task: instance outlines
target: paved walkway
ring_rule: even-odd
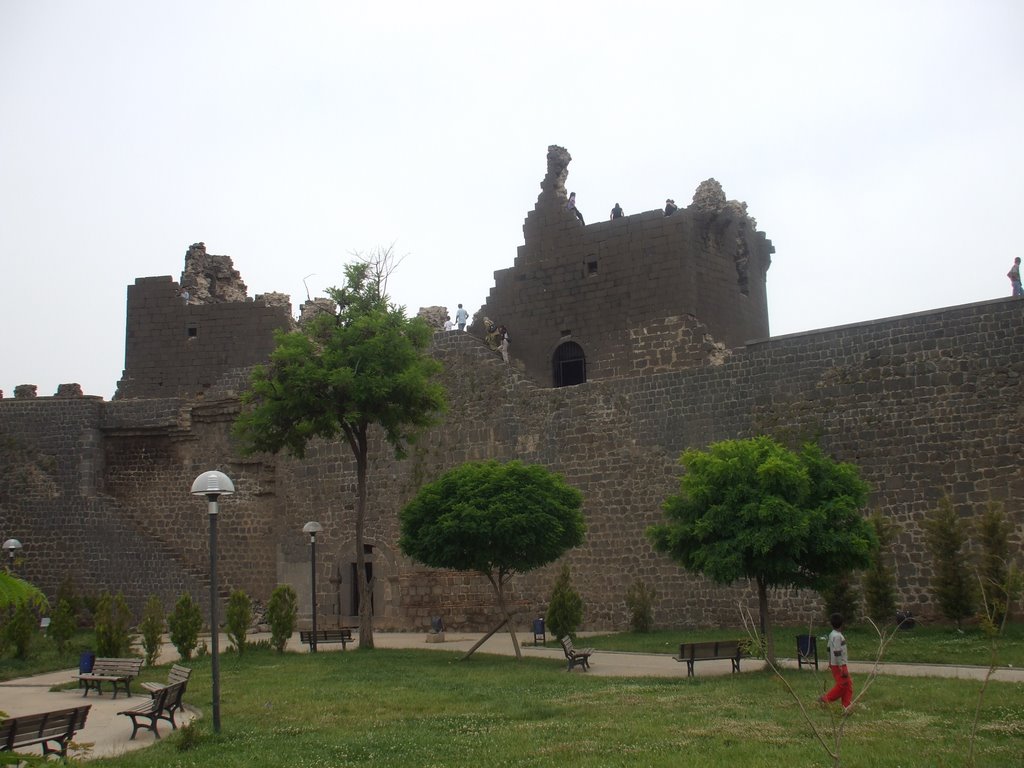
[[[0,683],[0,709],[10,715],[29,714],[88,704],[92,705],[85,728],[76,734],[75,743],[91,745],[87,754],[79,754],[80,758],[112,756],[153,744],[156,738],[148,731],[140,730],[135,740],[130,742],[131,727],[129,719],[115,713],[142,700],[137,693],[129,699],[120,694],[115,701],[108,691],[102,697],[91,693],[85,699],[79,689],[51,691],[51,687],[75,681],[76,668]],[[590,671],[573,670],[574,674],[626,677],[686,677],[686,665],[673,661],[669,655],[599,651],[593,656]],[[478,633],[447,632],[444,642],[427,643],[425,634],[374,632],[375,646],[379,648],[415,648],[466,652],[482,635]],[[908,676],[931,676],[981,680],[987,672],[986,667],[882,663],[880,674]],[[548,658],[565,661],[560,649],[533,647],[531,633],[517,634],[524,657]],[[513,655],[511,637],[506,632],[494,635],[479,649],[479,653]],[[731,674],[730,661],[702,661],[697,667],[697,675],[704,677]],[[1024,682],[1024,670],[1000,667],[993,676],[994,681]],[[165,642],[159,663],[164,664],[178,660],[173,646]],[[764,668],[764,661],[743,660],[742,671],[756,671]],[[873,664],[856,662],[849,666],[859,676],[871,671]],[[297,632],[288,645],[289,650],[301,652],[307,648],[299,644]],[[197,714],[191,710],[178,717],[179,722],[191,720]],[[333,643],[321,648],[324,653],[341,652]],[[170,731],[169,725],[161,722],[159,729],[164,736]],[[783,667],[795,667],[795,660],[782,660]],[[229,647],[225,635],[220,642],[221,649]],[[25,751],[39,755],[39,747],[34,747]],[[267,635],[254,635],[253,640],[266,639]]]

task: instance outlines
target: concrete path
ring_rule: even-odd
[[[77,668],[0,683],[0,709],[10,715],[29,714],[88,704],[92,705],[85,728],[78,732],[74,740],[78,744],[90,745],[86,753],[76,755],[81,758],[113,756],[155,743],[155,737],[148,731],[140,730],[135,740],[130,742],[131,726],[129,719],[115,713],[143,701],[138,691],[129,699],[120,694],[115,701],[108,690],[101,697],[92,692],[85,698],[79,689],[51,691],[52,686],[73,682]],[[674,661],[670,655],[598,651],[592,657],[590,671],[573,670],[573,674],[621,677],[686,677],[686,665]],[[466,652],[482,635],[478,633],[447,632],[444,642],[428,642],[425,633],[400,633],[374,632],[376,648],[412,648]],[[929,676],[981,680],[988,671],[986,667],[882,663],[878,672],[885,675]],[[564,663],[562,649],[534,647],[531,633],[517,634],[524,658],[548,658]],[[511,636],[506,632],[493,635],[477,653],[513,655]],[[730,661],[701,661],[696,668],[696,676],[703,677],[731,674]],[[999,667],[991,679],[1006,682],[1024,682],[1024,670]],[[165,664],[178,660],[173,646],[166,641],[158,663]],[[742,672],[764,669],[764,661],[744,659],[741,664]],[[866,675],[874,665],[855,661],[849,666],[856,675]],[[307,651],[295,633],[287,649],[297,652]],[[320,653],[342,652],[337,644],[321,646]],[[178,717],[179,722],[191,720],[197,713],[191,709]],[[162,736],[170,732],[169,724],[161,723],[159,729]],[[781,660],[784,668],[796,667],[795,660]],[[222,634],[219,647],[228,648],[228,640]],[[252,635],[251,640],[269,639],[269,635]],[[33,747],[25,751],[39,755],[39,747]],[[827,674],[827,667],[823,664],[820,669]],[[578,644],[585,646],[585,635]]]

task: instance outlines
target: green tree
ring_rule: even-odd
[[[267,606],[267,620],[271,629],[271,644],[279,653],[283,653],[288,641],[294,632],[297,621],[297,596],[293,588],[289,585],[279,585],[272,593]]]
[[[245,649],[247,632],[252,620],[252,602],[248,595],[242,590],[238,589],[232,592],[227,603],[225,622],[228,636],[234,648],[240,655]]]
[[[860,615],[860,595],[850,573],[844,573],[824,578],[819,582],[817,589],[824,603],[826,620],[833,613],[840,613],[848,623],[855,622]]]
[[[101,657],[124,657],[128,655],[131,643],[130,629],[132,617],[123,594],[119,593],[112,597],[109,592],[105,591],[101,594],[96,610],[95,619],[96,654]]]
[[[161,649],[162,643],[162,636],[165,630],[164,610],[160,599],[155,595],[150,595],[145,606],[142,620],[139,627],[141,634],[146,666],[153,666]]]
[[[563,564],[553,588],[546,616],[547,627],[557,640],[567,636],[575,639],[575,634],[582,622],[584,605],[581,597],[571,583],[569,564]]]
[[[897,609],[895,575],[891,549],[895,536],[894,524],[876,510],[869,519],[874,529],[879,545],[879,550],[872,564],[866,571],[863,580],[867,614],[881,628],[894,621]]]
[[[48,608],[47,600],[41,591],[30,583],[0,570],[0,610],[15,607],[21,603],[26,602],[39,613],[45,612]]]
[[[638,578],[627,589],[625,600],[630,619],[630,626],[633,631],[644,633],[650,632],[653,627],[654,619],[653,609],[656,591]]]
[[[959,629],[964,618],[974,615],[976,600],[976,590],[967,552],[968,524],[956,511],[948,495],[940,500],[937,510],[924,522],[925,539],[932,556],[933,576],[931,582],[931,591],[945,617],[955,622]]]
[[[198,635],[203,625],[203,621],[200,609],[187,592],[181,595],[167,621],[170,641],[175,647],[184,663],[189,661],[198,644]]]
[[[982,620],[989,623],[992,631],[999,633],[1009,616],[1010,608],[1020,592],[1020,582],[1014,560],[1010,553],[1010,538],[1013,528],[1001,504],[991,502],[978,522],[977,535],[981,546],[979,576],[982,597],[986,605]]]
[[[706,451],[687,450],[680,459],[685,471],[680,482],[680,493],[669,497],[662,506],[669,521],[647,530],[656,550],[670,555],[688,571],[702,574],[720,584],[731,584],[743,578],[756,582],[761,629],[769,659],[774,660],[774,647],[769,618],[768,589],[781,587],[814,588],[821,580],[868,566],[877,545],[873,529],[859,514],[867,499],[867,487],[852,464],[834,462],[817,447],[808,443],[798,453],[787,449],[771,438],[763,437],[714,443]]]
[[[49,627],[47,631],[49,637],[54,641],[59,655],[63,656],[67,650],[68,644],[73,637],[77,629],[77,619],[73,608],[67,599],[60,599],[53,613]]]
[[[12,649],[15,657],[21,661],[28,657],[31,644],[39,618],[31,603],[27,601],[23,601],[8,609],[8,614],[4,623],[2,636],[5,645]]]
[[[487,639],[503,626],[507,626],[518,660],[521,654],[504,593],[508,581],[517,573],[524,573],[554,561],[569,549],[582,543],[586,526],[581,512],[582,494],[566,483],[562,477],[536,465],[526,465],[517,461],[506,463],[489,461],[466,463],[447,472],[435,481],[424,486],[417,495],[400,513],[401,529],[399,545],[403,553],[428,566],[478,572],[488,580],[493,587],[502,621],[465,655],[470,655]]]
[[[421,318],[406,318],[404,308],[391,303],[386,293],[387,279],[394,266],[391,250],[384,250],[367,260],[345,266],[345,287],[327,289],[338,308],[338,314],[322,313],[292,333],[278,333],[269,365],[254,370],[250,389],[242,398],[248,406],[236,422],[235,433],[247,453],[286,451],[302,459],[311,440],[343,438],[355,458],[356,490],[355,552],[359,599],[359,647],[373,648],[371,601],[372,585],[366,577],[364,538],[367,500],[367,476],[371,427],[377,425],[398,459],[426,427],[433,425],[445,405],[443,386],[434,379],[441,365],[427,353],[434,332]]]

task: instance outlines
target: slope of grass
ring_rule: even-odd
[[[257,649],[241,658],[229,654],[222,657],[222,733],[212,734],[209,716],[209,658],[198,660],[186,701],[205,710],[208,716],[150,748],[92,765],[122,768],[172,768],[176,766],[506,766],[810,766],[831,764],[794,700],[771,673],[756,673],[690,680],[603,678],[579,672],[566,673],[561,661],[477,655],[465,662],[443,651],[385,650],[283,655]],[[856,715],[843,721],[810,705],[830,679],[807,671],[788,675],[811,720],[830,741],[840,722],[846,722],[842,746],[844,766],[942,766],[964,764],[978,683],[959,680],[884,677],[875,683]],[[1019,765],[1024,724],[1024,685],[992,684],[982,711],[976,749],[977,766]]]

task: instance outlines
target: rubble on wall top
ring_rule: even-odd
[[[442,306],[421,307],[416,315],[422,319],[433,329],[438,330],[443,329],[445,321],[450,316],[447,308]]]
[[[298,320],[300,326],[323,314],[337,315],[338,311],[336,302],[330,298],[320,297],[318,298],[309,300],[303,303],[300,308],[300,316]]]
[[[185,254],[185,267],[181,276],[180,285],[183,292],[187,291],[189,296],[187,304],[212,304],[232,302],[245,302],[247,298],[247,288],[238,271],[234,269],[230,256],[207,254],[205,243],[199,242],[191,245]]]

